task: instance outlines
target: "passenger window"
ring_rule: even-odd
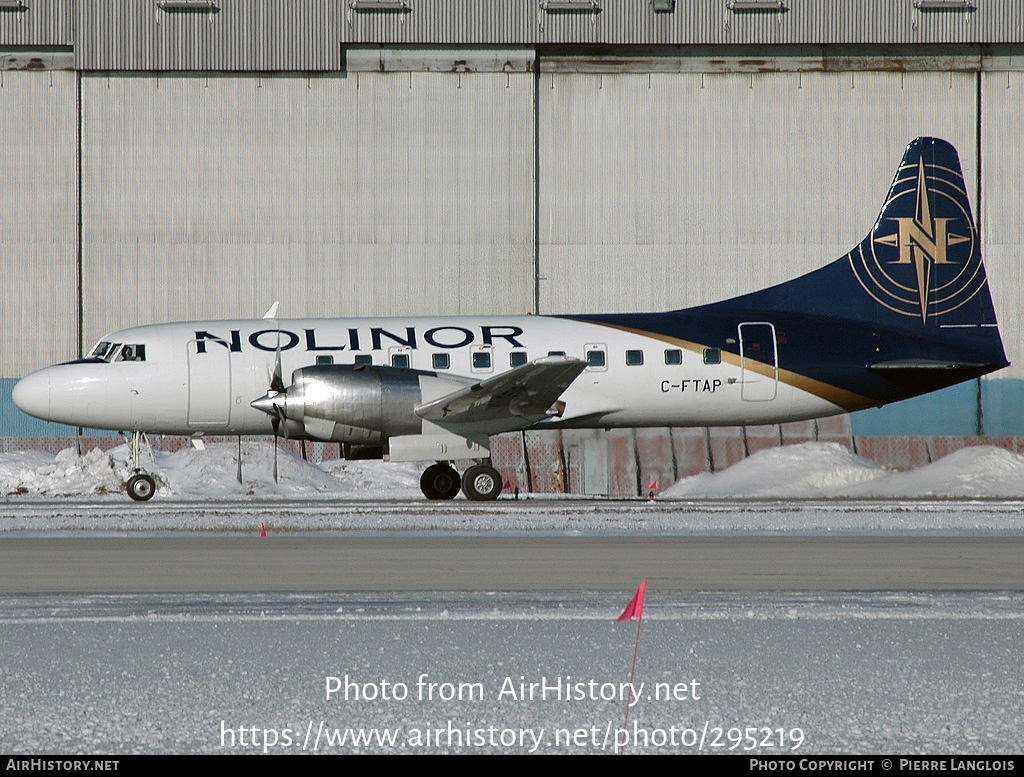
[[[679,349],[667,349],[664,351],[665,363],[667,365],[682,365],[682,351]]]
[[[586,356],[587,366],[593,368],[600,368],[606,366],[606,356],[605,351],[596,349],[587,351]]]
[[[450,355],[446,353],[436,353],[432,355],[432,365],[434,369],[450,369]]]
[[[631,366],[639,366],[644,364],[644,355],[642,350],[636,349],[626,350],[625,357],[626,365]]]
[[[522,366],[527,363],[528,359],[526,352],[520,351],[514,351],[510,353],[510,366],[514,368]]]
[[[368,354],[357,354],[354,359],[354,364],[357,366],[361,365],[366,366],[372,365],[372,356]]]
[[[564,351],[549,351],[547,355],[550,356],[562,356],[562,357],[566,356],[566,352]]]
[[[404,353],[397,353],[392,355],[391,363],[393,367],[400,368],[409,368],[410,364],[410,359],[408,354]]]
[[[333,365],[334,361],[334,357],[331,355],[318,355],[316,358],[316,365],[321,366],[326,366]]]
[[[491,366],[491,356],[490,351],[480,351],[472,354],[472,364],[474,369],[489,369]]]
[[[705,348],[703,352],[703,361],[705,365],[716,365],[721,363],[721,350],[717,348]]]

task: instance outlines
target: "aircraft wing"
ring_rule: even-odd
[[[587,366],[582,360],[560,356],[548,356],[533,361],[510,371],[468,386],[434,400],[418,405],[414,411],[418,417],[455,431],[461,430],[484,431],[489,434],[525,428],[548,417],[562,414],[557,399]]]

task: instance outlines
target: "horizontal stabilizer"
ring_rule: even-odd
[[[978,363],[954,362],[926,359],[898,359],[869,365],[871,370],[886,372],[909,372],[942,370],[959,371],[974,371],[989,368],[993,365]]]
[[[533,361],[513,370],[463,388],[437,399],[417,406],[414,412],[420,418],[445,427],[470,428],[478,424],[486,427],[491,434],[525,428],[548,417],[560,396],[587,366],[582,360],[558,356],[548,356]]]

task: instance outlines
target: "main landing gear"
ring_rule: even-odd
[[[479,501],[489,501],[497,499],[502,489],[502,480],[499,472],[488,464],[477,464],[467,469],[460,479],[459,473],[450,464],[439,462],[428,467],[423,473],[420,480],[421,491],[430,500],[450,500],[455,498],[461,489],[468,499]]]
[[[156,490],[155,479],[140,468],[140,449],[143,436],[140,431],[133,431],[130,440],[131,469],[133,473],[127,481],[126,488],[128,494],[134,501],[147,501],[152,498]]]

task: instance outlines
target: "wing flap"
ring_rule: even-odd
[[[418,405],[414,411],[418,417],[444,427],[478,428],[493,433],[525,428],[552,415],[559,415],[558,398],[587,366],[582,360],[558,356],[548,356],[533,361],[510,371],[460,389],[434,400]]]

